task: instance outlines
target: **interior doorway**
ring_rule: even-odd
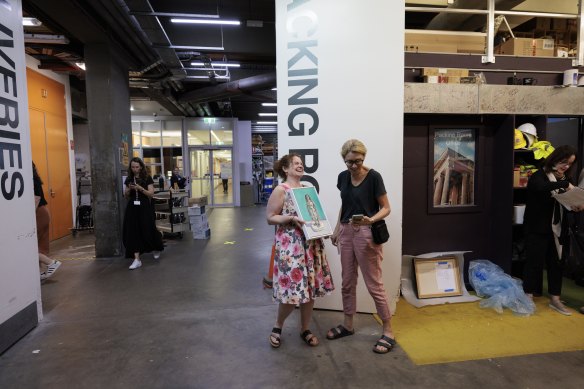
[[[191,190],[191,197],[198,197],[207,196],[209,205],[216,206],[231,206],[234,204],[233,189],[233,161],[231,148],[189,148],[189,158]]]

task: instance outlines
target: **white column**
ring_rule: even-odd
[[[277,0],[276,15],[278,87],[278,144],[280,157],[291,150],[305,155],[305,168],[309,181],[320,189],[320,196],[328,217],[334,226],[340,207],[340,197],[336,186],[338,174],[346,168],[340,155],[341,146],[347,139],[356,138],[364,142],[368,149],[366,165],[380,172],[384,180],[392,210],[387,220],[391,238],[384,246],[383,275],[392,311],[399,295],[402,230],[403,154],[403,130],[404,2],[365,0],[345,0],[338,2],[323,0]],[[317,307],[342,310],[340,265],[336,249],[327,241],[327,255],[332,266],[336,290],[333,296],[317,300]],[[358,310],[362,312],[375,312],[375,307],[361,279],[358,291]]]
[[[2,220],[0,224],[0,319],[0,325],[6,322],[32,304],[36,305],[38,317],[42,314],[40,295],[40,285],[33,185],[26,78],[21,4],[21,0],[10,0],[0,3],[0,40],[5,42],[0,48],[0,84],[4,86],[0,88],[0,213]],[[29,321],[18,323],[26,326],[37,325]]]

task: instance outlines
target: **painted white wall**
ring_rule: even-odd
[[[340,195],[336,187],[337,175],[346,168],[340,155],[341,146],[347,139],[356,138],[364,142],[368,149],[366,165],[380,172],[384,180],[392,210],[387,220],[391,238],[384,246],[383,275],[391,309],[394,311],[399,294],[402,232],[403,154],[403,78],[404,56],[403,52],[404,2],[365,0],[346,0],[335,3],[325,0],[276,1],[276,13],[278,88],[278,128],[279,156],[285,155],[290,149],[318,149],[318,167],[314,173],[308,173],[318,181],[321,199],[330,220],[336,223],[340,206]],[[333,295],[316,301],[316,307],[342,310],[340,257],[331,242],[326,240],[326,252],[331,265],[336,289]],[[318,98],[317,104],[309,101],[299,105],[290,105],[289,99],[304,88],[288,84],[307,79],[318,79],[317,86],[305,93],[303,98]],[[358,287],[357,309],[361,312],[376,312],[373,302],[361,278]],[[288,47],[300,41],[316,41],[307,49],[315,58],[304,55],[296,63],[294,58],[301,50]],[[319,124],[317,131],[309,135],[314,120],[307,114],[290,115],[298,107],[313,109],[318,116]],[[305,135],[292,137],[289,126],[289,116],[295,128],[305,123]],[[307,173],[315,162],[313,158],[306,158]],[[379,109],[371,110],[370,104],[375,104]],[[288,72],[304,70],[304,74]]]
[[[0,55],[0,67],[15,72],[14,82],[17,90],[13,89],[12,78],[3,72],[0,78],[6,81],[5,88],[0,88],[0,97],[17,102],[18,125],[0,122],[0,130],[19,135],[19,139],[10,139],[0,133],[0,142],[15,145],[13,150],[8,150],[5,144],[0,152],[0,176],[9,179],[0,184],[0,248],[0,323],[3,323],[32,303],[36,301],[39,318],[42,318],[42,312],[38,263],[38,247],[37,242],[30,140],[24,47],[21,4],[21,0],[8,0],[7,4],[0,4],[0,24],[12,30],[14,47],[4,45],[0,50],[15,63],[14,67]],[[13,39],[0,31],[0,39],[9,41]],[[13,109],[9,117],[15,122],[15,113]],[[3,106],[0,112],[6,112]],[[22,193],[18,193],[21,187]]]
[[[26,54],[26,67],[27,67],[43,75],[64,85],[66,102],[66,113],[68,145],[69,143],[69,146],[74,139],[72,119],[71,94],[69,79],[67,75],[58,74],[49,70],[41,69],[38,68],[40,61]],[[69,158],[69,165],[71,189],[72,201],[71,200],[72,212],[72,225],[75,225],[77,187],[76,183],[75,164],[75,157],[74,150],[70,147],[68,148]],[[28,118],[28,110],[26,114]]]

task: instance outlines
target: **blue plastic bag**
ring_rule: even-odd
[[[504,272],[499,266],[487,260],[475,260],[470,262],[469,267],[469,281],[479,297],[486,298],[480,302],[480,307],[485,308],[492,308],[499,313],[503,313],[503,308],[510,308],[515,314],[527,316],[534,314],[535,310],[535,303],[524,293],[521,281],[512,277]]]

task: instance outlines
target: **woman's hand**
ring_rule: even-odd
[[[339,234],[337,230],[335,230],[330,238],[331,239],[331,243],[335,246],[339,245],[338,244]]]

